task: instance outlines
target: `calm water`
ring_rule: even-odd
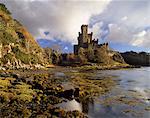
[[[95,71],[93,76],[91,77],[98,79],[102,79],[105,77],[111,77],[119,83],[108,93],[95,99],[91,102],[79,103],[75,100],[70,101],[62,103],[60,106],[68,110],[78,110],[87,114],[89,118],[150,118],[150,71],[150,67],[146,67],[142,68],[132,69],[121,70]]]

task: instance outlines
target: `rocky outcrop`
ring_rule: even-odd
[[[125,62],[123,58],[119,52],[113,51],[109,51],[109,55],[112,59],[113,60],[116,62],[124,64]]]
[[[129,52],[121,53],[122,57],[124,58],[125,62],[131,65],[137,65],[146,66],[150,66],[150,53],[142,52],[139,53],[131,51]]]

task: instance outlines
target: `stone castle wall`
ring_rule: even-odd
[[[89,48],[87,47],[92,47],[94,51],[96,48],[100,48],[102,46],[106,46],[106,50],[108,47],[108,43],[102,44],[99,45],[98,42],[98,38],[97,40],[93,39],[95,40],[92,39],[93,32],[89,33],[88,32],[88,25],[82,25],[81,28],[81,32],[79,32],[78,40],[78,44],[76,45],[74,45],[74,54],[77,55],[80,48],[84,48],[85,50]]]

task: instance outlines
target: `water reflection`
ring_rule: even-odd
[[[73,100],[62,103],[59,106],[64,108],[68,110],[78,110],[83,112],[84,113],[88,114],[89,118],[139,118],[150,118],[150,112],[145,110],[145,108],[149,107],[150,103],[150,84],[149,86],[150,80],[150,68],[142,68],[138,69],[120,70],[98,71],[95,77],[96,79],[101,78],[99,79],[106,78],[112,76],[114,80],[119,80],[117,85],[108,93],[102,96],[101,96],[95,100],[91,98],[85,98],[85,99],[81,101],[73,99]]]
[[[69,111],[72,111],[77,110],[81,112],[82,112],[82,105],[74,99],[70,101],[69,100],[66,102],[61,103],[55,106],[63,108]]]
[[[55,77],[64,77],[66,75],[62,72],[55,72]]]
[[[89,106],[93,108],[94,108],[94,100],[91,98],[87,98],[85,99],[81,102],[82,106],[82,112],[84,113],[88,113],[89,111]]]

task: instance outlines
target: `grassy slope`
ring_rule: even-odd
[[[7,9],[6,7],[1,4],[0,5],[0,42],[3,46],[3,47],[13,43],[14,44],[11,48],[15,50],[17,48],[18,50],[16,52],[14,51],[11,52],[12,56],[14,56],[16,58],[21,60],[21,62],[26,64],[33,63],[44,63],[43,55],[43,51],[41,47],[38,44],[33,37],[21,23],[16,20],[12,18],[10,13]],[[6,58],[1,60],[2,64],[5,59],[6,62],[9,60]],[[4,48],[3,50],[5,50]],[[4,53],[3,55],[5,55]]]

